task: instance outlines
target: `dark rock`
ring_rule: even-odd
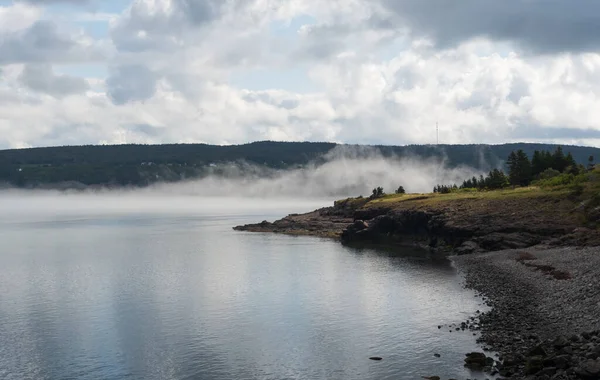
[[[513,366],[517,364],[518,362],[516,358],[512,355],[505,355],[503,358],[502,364],[507,367]]]
[[[568,339],[563,336],[558,336],[552,343],[552,344],[554,347],[559,349],[566,346],[570,345],[570,343]]]
[[[543,357],[547,356],[547,352],[546,351],[541,345],[538,345],[529,351],[528,356],[539,356]]]
[[[467,354],[466,353],[466,358],[464,359],[465,363],[465,366],[478,369],[482,368],[486,365],[486,361],[487,357],[484,353],[476,352],[472,352]]]
[[[359,220],[354,221],[354,222],[352,226],[355,230],[356,231],[360,231],[368,228],[370,226],[365,221]]]
[[[378,361],[382,360],[382,357],[369,357],[370,360]]]
[[[559,354],[570,355],[574,354],[572,353],[574,352],[572,347],[568,346],[564,347],[558,351]]]
[[[552,376],[557,373],[557,368],[555,367],[544,367],[538,374],[538,376],[545,375]]]
[[[570,362],[571,360],[569,355],[559,355],[557,356],[553,356],[545,359],[543,363],[545,367],[555,367],[559,369],[565,369],[569,367],[570,366]]]
[[[590,359],[594,360],[598,358],[600,356],[597,353],[593,352],[590,352],[586,353],[585,357],[588,359]]]
[[[528,376],[529,375],[535,374],[542,370],[544,366],[543,363],[543,357],[541,356],[533,356],[528,358],[525,364],[525,372]]]
[[[600,379],[600,360],[586,360],[577,367],[575,369],[575,373],[582,378],[587,379]]]
[[[454,249],[454,251],[457,255],[461,255],[470,254],[480,251],[481,249],[477,243],[473,241],[466,241],[461,245],[457,248]]]
[[[436,353],[433,355],[438,358],[442,357],[441,356],[440,354]]]

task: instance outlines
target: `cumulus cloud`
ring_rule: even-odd
[[[149,99],[155,94],[157,85],[157,75],[144,65],[131,65],[114,68],[106,83],[109,96],[115,104],[120,105],[124,104],[130,101],[141,101]]]
[[[55,74],[51,66],[47,64],[26,64],[19,78],[20,83],[32,90],[58,97],[83,93],[90,88],[88,83],[82,78],[65,75],[59,75]]]
[[[516,0],[508,1],[480,0],[476,1],[462,0],[449,2],[442,0],[423,1],[417,0],[383,0],[382,2],[394,16],[391,25],[407,25],[413,35],[430,37],[441,47],[456,46],[463,42],[478,37],[496,40],[513,41],[534,52],[552,53],[561,52],[585,52],[596,51],[600,46],[600,36],[597,29],[600,24],[600,3],[593,0],[582,0],[575,3],[559,0]]]
[[[69,18],[51,14],[42,0],[0,7],[0,147],[89,143],[152,143],[175,142],[239,143],[255,140],[325,140],[338,142],[399,144],[435,142],[435,123],[439,122],[441,143],[498,143],[518,140],[599,144],[596,122],[600,116],[600,56],[596,51],[596,33],[588,33],[597,16],[595,2],[585,0],[570,8],[558,1],[520,0],[505,2],[459,0],[451,4],[439,1],[295,0],[138,0],[121,3],[123,8],[117,16],[100,2],[94,2],[94,11],[112,15],[90,27],[85,19],[58,23]],[[261,77],[270,76],[268,85]]]
[[[0,65],[16,63],[79,62],[102,60],[102,51],[83,36],[71,35],[61,32],[54,22],[46,20],[38,20],[27,28],[3,33],[0,40]]]

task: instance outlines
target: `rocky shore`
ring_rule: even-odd
[[[480,292],[493,309],[480,315],[473,321],[466,321],[465,325],[477,325],[481,330],[480,342],[500,355],[487,370],[492,373],[498,373],[505,378],[518,379],[600,379],[600,250],[596,248],[580,248],[568,247],[551,249],[541,246],[525,250],[510,250],[481,254],[452,257],[458,269],[464,273],[467,286]]]
[[[573,202],[552,196],[500,198],[469,198],[445,199],[426,195],[401,197],[388,202],[371,201],[367,198],[351,198],[335,202],[333,207],[327,207],[304,214],[293,214],[273,222],[264,221],[260,223],[233,227],[238,231],[267,232],[337,238],[348,244],[365,242],[392,245],[419,246],[443,253],[459,255],[508,249],[526,248],[542,244],[557,246],[600,246],[600,232],[582,227],[580,220],[581,216],[573,208]]]
[[[553,380],[574,379],[600,379],[600,247],[600,234],[598,230],[583,227],[581,209],[574,206],[574,201],[552,195],[542,194],[534,196],[442,199],[429,196],[402,198],[389,202],[373,202],[361,197],[335,202],[334,207],[328,207],[305,214],[290,215],[280,220],[235,227],[236,230],[307,235],[336,238],[347,244],[364,242],[427,247],[432,251],[451,255],[456,267],[464,274],[466,286],[479,292],[491,309],[470,318],[457,329],[481,331],[480,343],[489,351],[497,352],[498,356],[488,356],[484,353],[469,353],[464,360],[466,365],[496,378]]]

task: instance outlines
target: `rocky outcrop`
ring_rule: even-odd
[[[291,235],[306,235],[329,238],[339,238],[343,230],[354,221],[353,214],[369,200],[365,198],[347,199],[335,202],[333,207],[327,207],[303,214],[291,214],[281,219],[274,222],[264,221],[260,223],[243,225],[234,227],[234,230],[256,232],[266,232],[279,233]]]
[[[531,247],[551,238],[564,233],[563,229],[517,228],[500,223],[488,225],[462,223],[456,226],[452,216],[440,211],[418,210],[395,210],[374,208],[366,210],[359,210],[354,213],[354,222],[346,227],[341,234],[341,238],[344,243],[367,242],[394,244],[416,245],[442,251],[452,251],[457,254],[466,254],[487,251]]]
[[[291,215],[272,223],[268,222],[234,227],[238,230],[309,235],[338,238],[345,244],[366,243],[419,246],[438,252],[451,252],[459,255],[508,249],[521,249],[543,244],[554,246],[583,246],[600,245],[600,233],[583,228],[572,210],[572,202],[559,197],[542,195],[537,197],[477,198],[461,198],[446,200],[426,196],[395,199],[393,203],[371,201],[367,198],[351,198],[338,201],[331,207],[323,208],[307,214]]]

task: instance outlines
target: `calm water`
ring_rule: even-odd
[[[138,197],[129,195],[106,197],[4,196],[0,201],[0,379],[410,379],[433,375],[445,377],[477,377],[461,368],[464,353],[477,348],[472,334],[438,330],[437,325],[460,322],[480,307],[471,293],[462,289],[457,274],[450,264],[415,256],[415,251],[393,252],[348,248],[330,240],[237,232],[230,228],[239,223],[274,218],[328,204],[316,201],[297,204],[184,197]],[[367,360],[374,355],[385,358],[379,362]]]

